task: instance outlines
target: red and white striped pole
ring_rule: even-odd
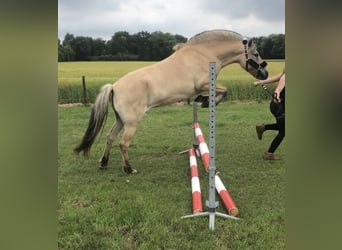
[[[195,152],[194,148],[190,148],[189,153],[190,172],[191,176],[192,196],[192,201],[193,213],[199,213],[203,211],[202,204],[201,192],[199,178],[197,163]]]
[[[204,138],[203,134],[201,130],[198,122],[194,122],[194,125],[195,135],[197,139],[199,146],[201,156],[204,167],[206,171],[207,172],[208,172],[209,164],[209,150]]]
[[[236,216],[238,215],[238,210],[235,204],[235,203],[218,175],[217,173],[215,176],[215,185],[216,189],[220,196],[229,214],[229,215]]]

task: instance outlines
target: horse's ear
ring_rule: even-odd
[[[249,47],[251,47],[254,42],[252,39],[250,41],[249,39],[248,46]]]

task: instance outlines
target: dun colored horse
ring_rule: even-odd
[[[265,79],[268,75],[266,68],[267,63],[260,57],[254,42],[243,37],[235,32],[224,30],[213,30],[203,32],[193,37],[186,43],[178,44],[174,47],[174,53],[165,59],[152,65],[131,72],[121,78],[115,84],[107,84],[102,87],[93,106],[87,129],[80,144],[73,150],[77,153],[83,151],[85,157],[89,156],[91,147],[96,137],[104,126],[108,112],[108,103],[111,102],[117,120],[107,135],[107,142],[102,156],[100,160],[100,168],[106,168],[108,163],[111,145],[123,127],[124,131],[119,145],[122,155],[123,170],[128,174],[138,172],[130,166],[128,154],[129,146],[139,124],[145,113],[151,108],[170,104],[187,99],[209,90],[209,62],[216,62],[216,77],[222,68],[233,63],[239,63],[242,68],[258,79]],[[216,105],[222,100],[228,91],[225,86],[216,85]]]

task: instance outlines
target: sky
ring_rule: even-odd
[[[58,39],[63,40],[66,33],[72,34],[75,36],[88,36],[94,38],[101,38],[109,41],[114,33],[120,31],[126,31],[132,34],[144,31],[151,33],[155,31],[168,32],[174,35],[178,34],[188,38],[206,30],[219,29],[231,30],[239,33],[244,36],[251,37],[267,36],[271,34],[285,34],[285,0],[58,0]]]

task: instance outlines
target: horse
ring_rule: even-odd
[[[111,146],[120,131],[124,129],[119,145],[121,151],[123,171],[129,175],[137,172],[130,164],[128,154],[130,144],[138,126],[145,113],[152,108],[167,105],[188,99],[209,90],[209,62],[216,62],[216,78],[222,68],[233,63],[239,63],[241,67],[257,79],[264,79],[268,78],[267,63],[259,55],[255,42],[251,39],[246,38],[237,32],[226,30],[208,30],[200,33],[191,38],[185,43],[176,44],[173,48],[174,52],[168,57],[156,63],[128,73],[112,84],[105,84],[101,89],[92,107],[87,129],[80,143],[73,151],[78,154],[83,150],[84,158],[89,157],[91,147],[95,139],[106,123],[109,102],[111,103],[116,119],[107,136],[107,141],[102,155],[99,161],[101,169],[107,168]],[[227,88],[217,83],[215,101],[217,106],[227,94]]]

